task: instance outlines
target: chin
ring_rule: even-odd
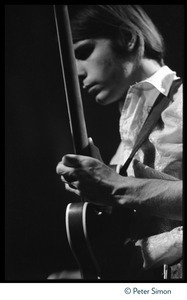
[[[108,102],[105,102],[103,99],[97,98],[95,100],[97,104],[104,106],[108,105]]]
[[[95,101],[100,105],[105,106],[115,101],[114,100],[114,99],[110,97],[109,97],[108,93],[99,93],[99,94],[95,96]]]
[[[95,100],[99,105],[106,106],[113,103],[117,101],[117,100],[114,99],[116,98],[107,97],[103,97],[97,96],[96,95]]]

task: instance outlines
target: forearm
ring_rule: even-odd
[[[57,167],[57,173],[61,175],[65,181],[74,186],[78,191],[79,195],[96,204],[107,206],[122,206],[136,210],[138,210],[147,216],[151,216],[152,215],[160,217],[164,217],[177,220],[182,220],[182,181],[172,181],[160,179],[144,178],[126,177],[122,176],[98,160],[86,156],[74,155],[65,155]]]
[[[155,215],[155,216],[164,217],[177,220],[182,220],[182,181],[169,181],[158,179],[141,179],[129,177],[124,177],[124,183],[121,181],[114,190],[112,195],[113,199],[114,205],[120,205],[134,209],[140,211],[148,216]]]
[[[183,232],[182,227],[177,227],[171,231],[152,236],[141,240],[136,241],[136,246],[140,246],[144,262],[143,268],[147,269],[151,267],[158,267],[164,264],[168,264],[170,265],[176,262],[178,259],[182,258],[183,252]]]

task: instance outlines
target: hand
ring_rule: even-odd
[[[61,161],[57,166],[57,172],[61,177],[62,181],[66,182],[66,189],[84,198],[84,200],[98,205],[107,206],[121,206],[141,211],[143,213],[147,216],[154,215],[160,217],[166,217],[171,219],[180,220],[182,219],[182,181],[172,181],[159,179],[127,177],[121,176],[112,169],[99,160],[88,156],[70,154],[64,156]]]
[[[115,190],[115,186],[119,185],[120,182],[124,181],[124,178],[102,162],[97,159],[86,156],[76,155],[72,154],[68,154],[63,157],[61,162],[57,166],[57,174],[61,175],[62,181],[66,182],[66,188],[71,191],[87,199],[91,202],[102,205],[112,205],[112,195]],[[67,186],[68,184],[69,188]]]
[[[98,147],[94,145],[96,144],[93,143],[93,141],[91,137],[88,138],[90,152],[90,156],[97,159],[101,161],[103,161]]]

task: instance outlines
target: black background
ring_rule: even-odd
[[[73,151],[63,86],[58,48],[52,5],[5,5],[5,12],[5,279],[12,281],[36,281],[45,280],[50,273],[66,268],[74,266],[74,261],[66,239],[64,220],[65,209],[68,202],[72,202],[76,198],[65,191],[55,169],[62,156]],[[176,71],[179,76],[183,76],[184,52],[184,5],[143,5],[165,38],[167,49],[165,62],[172,69]],[[84,99],[84,104],[88,133],[100,149],[104,161],[108,163],[119,142],[118,129],[118,114],[116,106],[100,107],[88,100]]]

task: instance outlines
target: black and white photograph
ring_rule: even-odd
[[[44,283],[50,286],[54,283],[60,286],[94,283],[101,287],[103,283],[112,284],[119,283],[123,285],[123,298],[130,294],[137,298],[139,294],[167,294],[166,299],[172,299],[172,283],[185,284],[184,248],[183,224],[185,217],[183,190],[183,138],[184,42],[184,25],[185,5],[178,4],[140,5],[129,4],[103,5],[39,5],[5,4],[5,11],[5,248],[4,264],[5,268],[3,283]],[[149,287],[144,289],[146,282]],[[10,299],[6,295],[4,300]],[[166,284],[164,290],[162,284]]]

